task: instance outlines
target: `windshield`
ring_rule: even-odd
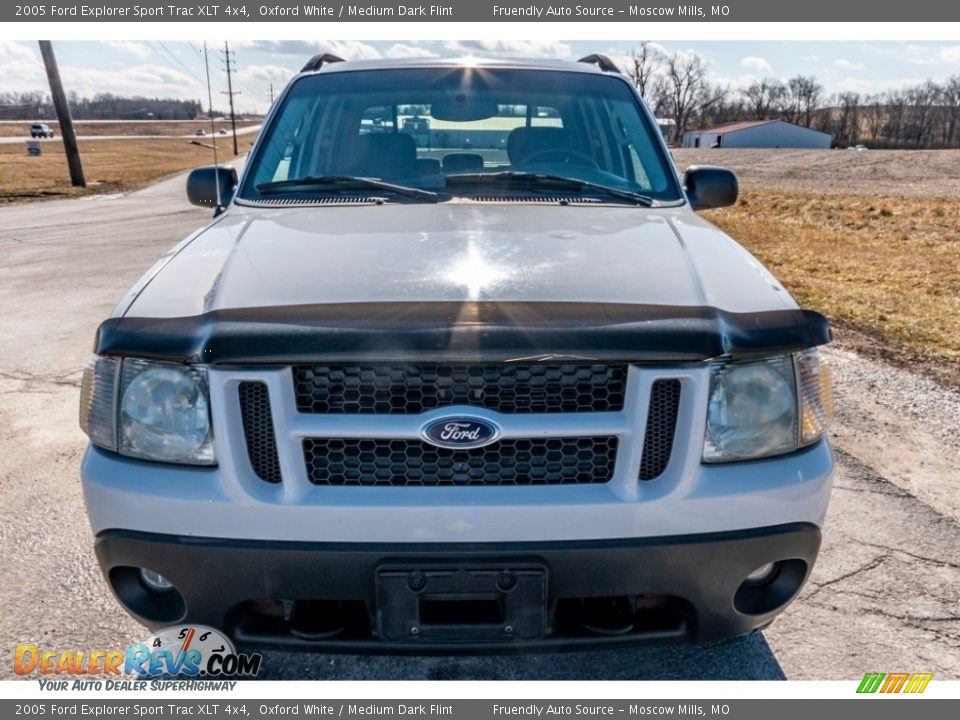
[[[299,79],[290,89],[258,145],[239,197],[256,200],[279,193],[310,194],[364,190],[370,193],[370,183],[349,185],[344,178],[364,178],[451,195],[490,192],[491,185],[516,186],[517,173],[581,180],[582,185],[568,184],[563,191],[589,194],[605,186],[663,201],[681,200],[672,166],[661,146],[657,128],[648,121],[631,87],[620,78],[585,73],[497,68],[447,67],[433,68],[369,70],[311,75]],[[520,183],[527,192],[537,183]],[[313,183],[287,182],[313,178]]]

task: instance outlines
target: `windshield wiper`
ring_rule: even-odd
[[[395,184],[373,178],[356,176],[340,175],[311,176],[261,183],[256,186],[257,191],[263,194],[270,194],[298,188],[309,190],[320,190],[378,189],[406,197],[424,200],[435,203],[439,201],[439,195],[433,192],[413,187]]]
[[[487,184],[516,184],[526,188],[537,185],[576,191],[588,191],[628,201],[641,206],[650,207],[654,204],[654,199],[646,195],[630,191],[576,178],[553,174],[524,171],[503,171],[490,173],[462,173],[447,175],[447,187],[467,186],[474,183]]]

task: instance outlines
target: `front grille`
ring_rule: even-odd
[[[453,405],[481,407],[504,413],[561,413],[619,411],[623,408],[628,367],[623,364],[535,364],[495,364],[483,365],[457,364],[393,365],[389,364],[297,366],[293,368],[297,406],[301,413],[352,414],[413,414]]]
[[[549,485],[606,483],[613,477],[618,440],[614,437],[579,438],[504,439],[484,447],[463,450],[439,448],[418,440],[342,439],[304,439],[303,444],[308,477],[314,485],[369,486]]]
[[[245,381],[240,383],[238,388],[243,428],[249,461],[258,478],[271,483],[280,483],[281,477],[268,390],[264,382]]]
[[[678,414],[681,386],[680,381],[675,379],[656,380],[652,386],[639,476],[639,480],[651,480],[662,474],[666,468],[672,452]]]

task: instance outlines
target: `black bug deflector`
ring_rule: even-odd
[[[582,359],[664,362],[705,360],[725,355],[736,357],[802,350],[830,342],[830,330],[825,317],[813,311],[796,309],[737,314],[712,307],[548,302],[532,303],[490,302],[388,302],[289,306],[219,310],[184,318],[119,317],[107,320],[99,327],[94,351],[99,354],[133,356],[150,359],[215,364],[300,362],[314,360],[404,360],[425,359],[509,361],[524,358],[555,356]]]

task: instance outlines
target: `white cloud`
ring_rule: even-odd
[[[28,47],[25,43],[21,43],[0,39],[0,60],[14,59],[25,60],[34,60],[36,56],[30,47]]]
[[[923,77],[899,78],[895,81],[885,78],[868,78],[857,76],[848,76],[829,82],[828,94],[837,93],[856,92],[865,95],[880,93],[905,87],[919,85],[926,81]]]
[[[357,41],[318,40],[320,41],[234,41],[233,46],[238,49],[247,48],[276,55],[295,56],[306,62],[312,55],[325,52],[334,54],[347,60],[377,59],[381,57],[380,51],[372,45]]]
[[[960,67],[960,45],[934,48],[928,46],[910,45],[907,48],[907,61],[912,64],[917,65],[926,65]]]
[[[118,41],[103,41],[103,44],[112,49],[118,51],[135,56],[140,59],[145,59],[153,54],[153,50],[144,43],[122,40]]]
[[[819,56],[815,55],[807,55],[802,58],[803,62],[808,63],[818,63],[820,60]]]
[[[62,66],[61,71],[66,89],[81,96],[92,97],[105,91],[122,96],[137,96],[185,99],[195,99],[206,98],[206,88],[200,85],[194,77],[165,65],[139,64],[120,69],[97,69]]]
[[[243,68],[238,71],[236,76],[242,83],[249,82],[258,82],[266,84],[273,83],[282,87],[296,74],[296,70],[286,67],[271,64],[267,65],[253,65]]]
[[[448,41],[444,43],[444,47],[453,53],[464,55],[522,57],[553,58],[568,58],[572,55],[570,46],[561,42],[545,40],[472,40],[470,41]]]
[[[752,56],[741,58],[740,66],[764,75],[768,75],[774,71],[770,63],[762,57]]]
[[[857,70],[862,70],[865,68],[863,63],[851,61],[844,58],[836,59],[833,64],[840,69],[852,71]]]
[[[437,57],[437,54],[426,48],[415,44],[408,44],[396,43],[385,51],[385,56],[389,58],[426,58]]]

